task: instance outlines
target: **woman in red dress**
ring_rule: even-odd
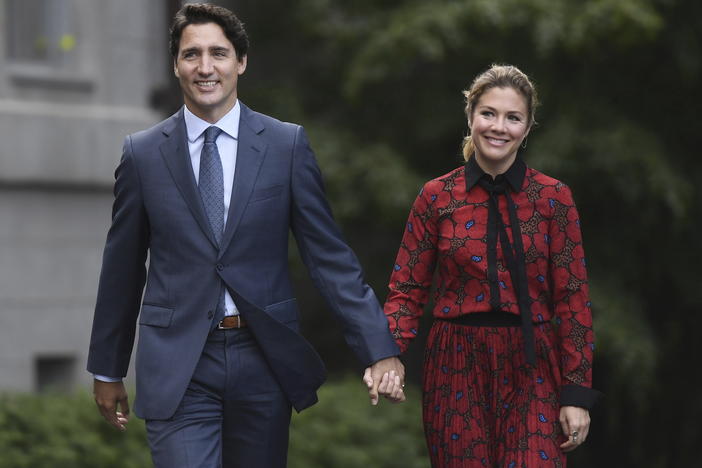
[[[469,134],[462,147],[466,164],[425,184],[412,207],[390,281],[390,291],[384,309],[396,341],[403,352],[417,332],[419,318],[428,299],[434,273],[439,268],[433,311],[434,319],[425,352],[423,383],[423,420],[432,467],[566,467],[566,454],[584,442],[589,432],[589,411],[599,394],[590,387],[594,340],[583,247],[578,214],[568,186],[527,166],[517,153],[520,147],[525,147],[537,104],[536,92],[528,77],[514,66],[493,66],[477,77],[465,95]]]

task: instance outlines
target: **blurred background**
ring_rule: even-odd
[[[528,164],[571,185],[579,208],[588,261],[598,343],[594,372],[595,386],[607,396],[595,411],[588,443],[569,458],[574,467],[673,467],[698,465],[702,412],[699,327],[702,302],[700,231],[702,167],[698,147],[702,68],[702,3],[692,0],[220,0],[245,22],[251,41],[248,69],[239,83],[239,98],[253,109],[305,125],[323,171],[333,209],[381,302],[410,206],[422,183],[461,165],[460,144],[466,130],[461,91],[492,62],[516,64],[536,82],[542,103],[524,155]],[[180,0],[0,0],[0,468],[149,466],[142,425],[136,420],[125,437],[101,423],[88,394],[92,377],[84,371],[102,249],[110,218],[112,178],[125,134],[153,125],[182,105],[167,48],[167,28]],[[303,311],[303,331],[321,353],[331,373],[319,405],[293,419],[290,467],[428,467],[422,436],[418,388],[428,317],[405,359],[413,387],[408,404],[368,409],[358,366],[321,298],[315,291],[296,253],[290,258]]]

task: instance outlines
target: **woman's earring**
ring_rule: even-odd
[[[525,138],[522,143],[521,146],[524,149],[526,149],[527,145],[527,140],[528,142],[527,138]]]

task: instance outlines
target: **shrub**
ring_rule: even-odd
[[[347,378],[324,384],[319,393],[320,402],[311,408],[293,416],[289,452],[289,468],[327,467],[342,468],[425,468],[429,466],[422,428],[420,398],[419,392],[407,387],[408,400],[401,404],[393,404],[382,398],[376,407],[371,406],[359,377]]]
[[[289,468],[360,468],[427,467],[422,431],[418,392],[409,390],[409,403],[394,405],[384,400],[375,408],[369,405],[365,390],[359,379],[354,377],[330,382],[324,385],[320,392],[320,403],[302,413],[293,416],[290,438]],[[71,395],[54,395],[10,394],[0,395],[0,468],[142,468],[152,466],[143,422],[132,415],[126,432],[122,433],[109,426],[100,416],[90,395],[84,392]]]
[[[85,393],[73,395],[0,395],[0,468],[141,468],[152,466],[146,440],[144,422],[132,416],[126,433],[121,433],[110,426],[101,418],[91,397]]]

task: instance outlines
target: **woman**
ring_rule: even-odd
[[[536,91],[527,76],[514,66],[493,66],[477,77],[465,95],[469,133],[462,148],[466,164],[424,185],[412,208],[391,278],[385,312],[398,345],[403,352],[417,332],[418,321],[429,294],[436,266],[439,274],[433,309],[434,319],[425,352],[423,386],[423,420],[433,467],[521,467],[566,466],[566,453],[584,442],[588,434],[590,409],[599,393],[591,389],[591,370],[594,338],[579,218],[568,186],[525,165],[517,151],[525,147],[537,104]],[[402,393],[396,388],[399,378],[383,379],[382,391],[392,399]]]

